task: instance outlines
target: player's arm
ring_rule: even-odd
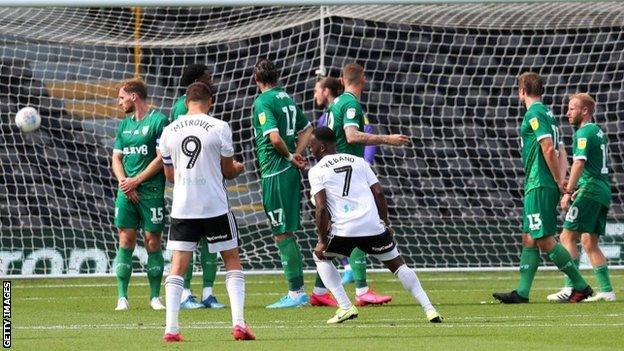
[[[388,213],[387,202],[382,190],[381,186],[378,182],[370,186],[377,208],[379,216],[386,226],[390,226],[388,217]]]
[[[274,131],[269,133],[269,138],[271,143],[278,153],[296,166],[301,169],[305,168],[305,161],[300,154],[291,154],[288,149],[286,145],[280,135],[278,131]]]
[[[567,171],[569,168],[568,155],[566,150],[563,144],[561,143],[559,144],[558,153],[559,168],[561,172],[561,177],[564,181],[565,180],[567,175]]]
[[[175,170],[173,164],[173,159],[172,161],[170,150],[168,149],[166,140],[168,134],[166,129],[162,134],[158,142],[157,150],[159,155],[160,155],[163,166],[163,170],[167,181],[173,184],[175,179]]]
[[[582,135],[578,136],[580,137],[575,138],[573,146],[573,163],[570,172],[570,176],[564,190],[564,194],[560,204],[563,210],[567,211],[570,200],[574,200],[575,192],[577,187],[578,181],[580,178],[584,169],[587,157],[587,152],[589,141],[590,139]],[[581,144],[579,146],[579,139]]]
[[[123,160],[122,143],[120,138],[121,136],[122,125],[120,123],[115,141],[113,152],[112,162],[112,166],[113,172],[119,184],[120,189],[122,181],[126,179],[126,176],[123,165]],[[138,203],[139,200],[137,192],[134,190],[126,192],[122,190],[129,200],[134,203]]]
[[[407,136],[399,134],[385,135],[373,134],[361,132],[355,125],[346,125],[344,129],[347,142],[350,144],[381,145],[383,144],[388,145],[401,146],[410,144],[410,140]]]
[[[167,165],[165,164],[163,168],[166,180],[169,182],[173,184],[174,182],[174,175],[175,171],[173,165]]]
[[[239,162],[234,160],[233,157],[227,157],[221,156],[221,165],[222,173],[225,179],[233,179],[237,177],[244,172],[244,165]]]
[[[311,138],[313,130],[312,124],[308,124],[308,126],[304,129],[298,133],[297,142],[295,153],[300,155],[304,155]]]
[[[120,183],[121,188],[123,192],[135,190],[139,185],[145,181],[150,179],[157,174],[163,169],[163,163],[160,151],[156,148],[156,156],[148,165],[144,170],[134,177],[126,178]]]
[[[563,182],[562,173],[559,168],[559,162],[558,153],[554,146],[553,141],[551,137],[545,137],[547,138],[542,138],[539,142],[543,155],[551,174],[553,177],[560,191],[563,192]]]
[[[330,225],[330,217],[329,212],[327,208],[327,202],[326,193],[324,189],[323,189],[314,194],[315,204],[316,202],[315,213],[315,222],[317,229],[318,242],[314,250],[314,252],[319,259],[327,259],[324,254],[328,244],[328,237]]]

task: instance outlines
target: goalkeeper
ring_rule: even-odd
[[[223,304],[219,303],[214,295],[212,290],[216,276],[217,268],[217,254],[209,252],[206,239],[203,236],[199,242],[200,261],[202,269],[203,279],[203,287],[201,303],[198,303],[195,296],[191,293],[191,283],[193,271],[193,257],[191,257],[189,266],[184,277],[184,289],[181,298],[180,309],[215,308],[224,308]],[[186,88],[195,82],[201,82],[211,87],[212,82],[211,75],[206,65],[202,64],[191,64],[184,69],[179,85]],[[186,94],[182,94],[176,101],[171,109],[170,120],[172,122],[176,120],[179,116],[184,115],[188,112],[185,102]]]
[[[147,88],[144,82],[137,78],[123,83],[119,90],[118,101],[119,106],[127,115],[119,124],[114,145],[112,164],[113,171],[119,183],[119,187],[115,204],[115,224],[118,228],[119,238],[119,246],[114,264],[118,286],[118,301],[116,310],[129,310],[128,295],[128,286],[132,270],[132,257],[136,242],[137,233],[139,229],[143,230],[146,250],[148,254],[147,265],[147,273],[150,289],[150,306],[157,311],[165,309],[159,298],[164,266],[164,260],[161,248],[161,234],[164,224],[164,179],[162,160],[156,148],[161,134],[168,121],[166,116],[149,106],[147,102]]]

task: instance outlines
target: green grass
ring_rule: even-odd
[[[230,337],[230,309],[182,311],[180,317],[182,332],[187,341],[177,344],[165,344],[161,340],[164,329],[164,311],[151,311],[148,306],[148,290],[146,277],[135,277],[131,282],[129,296],[131,311],[114,312],[116,301],[115,281],[111,278],[24,280],[13,280],[13,348],[17,350],[200,350],[222,349],[249,350],[403,350],[413,349],[432,350],[612,350],[624,344],[624,304],[620,302],[588,304],[559,304],[545,302],[545,296],[559,288],[563,279],[555,272],[539,272],[534,285],[530,305],[501,305],[492,301],[492,291],[508,291],[516,286],[517,272],[495,273],[419,273],[420,280],[446,321],[442,324],[435,325],[427,322],[421,309],[390,274],[370,274],[372,285],[380,292],[392,294],[395,298],[388,306],[360,308],[360,318],[335,326],[328,326],[324,323],[333,313],[335,309],[311,307],[285,310],[266,310],[264,306],[278,299],[286,284],[279,275],[247,276],[246,318],[259,340],[252,342],[235,342]],[[612,271],[612,280],[619,298],[624,298],[624,271]],[[228,301],[221,275],[214,291],[223,303]],[[193,291],[200,292],[201,279],[195,277]],[[585,275],[595,287],[595,280],[588,270]],[[309,275],[305,283],[311,289],[313,276]],[[351,284],[347,290],[352,296],[354,288]]]

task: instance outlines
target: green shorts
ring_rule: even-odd
[[[573,231],[583,233],[588,233],[596,235],[605,235],[606,220],[608,211],[608,207],[592,199],[582,196],[576,198],[569,209],[565,217],[564,228]]]
[[[523,232],[530,234],[533,239],[537,239],[557,234],[557,219],[558,217],[557,208],[560,198],[560,194],[557,188],[546,188],[542,187],[533,189],[526,193],[524,198],[523,219]]]
[[[292,167],[274,176],[262,178],[262,190],[263,206],[270,223],[271,228],[273,235],[283,234],[288,232],[291,233],[301,229],[300,221],[301,201],[301,174],[297,168]]]
[[[142,229],[146,231],[157,233],[162,233],[164,226],[164,210],[165,206],[164,201],[164,197],[160,198],[154,198],[142,199],[136,204],[132,203],[125,195],[118,193],[115,203],[115,225],[119,228]]]

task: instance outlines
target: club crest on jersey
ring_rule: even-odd
[[[149,126],[144,126],[142,129],[142,133],[143,135],[147,135],[147,134],[149,130]]]
[[[266,115],[263,111],[262,113],[260,113],[258,117],[259,119],[260,124],[263,125],[266,123]]]
[[[587,143],[587,139],[585,138],[579,138],[578,141],[578,149],[582,150],[586,148]]]
[[[532,118],[529,122],[531,127],[534,131],[538,129],[539,125],[538,119],[536,118]]]
[[[356,114],[356,112],[355,108],[349,108],[346,113],[347,118],[350,119],[354,119]]]

